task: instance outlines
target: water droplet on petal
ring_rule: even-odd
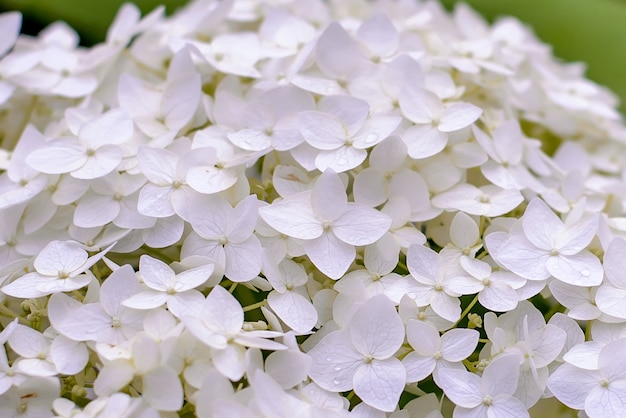
[[[376,133],[371,133],[369,134],[368,134],[365,140],[366,143],[371,143],[376,141],[379,139],[379,135]]]
[[[338,160],[338,164],[342,166],[347,164],[348,160],[345,158],[341,158]]]
[[[334,367],[335,372],[336,371],[338,371],[342,370],[342,366],[338,365]]]
[[[590,275],[590,271],[588,269],[584,269],[580,272],[582,276],[588,277]]]
[[[334,379],[333,382],[333,384],[338,385],[342,382],[338,379]]]
[[[332,362],[333,359],[331,357],[327,357],[325,360],[328,362]]]

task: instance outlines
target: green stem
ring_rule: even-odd
[[[478,301],[478,293],[462,313],[460,317],[454,325],[455,328],[465,317],[471,310]]]
[[[233,282],[228,291],[232,294],[235,290],[238,284],[237,282]]]
[[[246,312],[254,310],[266,305],[267,301],[265,300],[264,300],[257,303],[243,307],[243,312]]]

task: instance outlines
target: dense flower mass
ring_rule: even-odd
[[[17,13],[0,14],[0,365],[0,415],[22,417],[361,417],[378,418],[439,417],[453,409],[456,417],[521,417],[551,397],[591,418],[624,416],[626,401],[626,132],[614,95],[584,78],[582,65],[562,63],[518,20],[503,17],[491,26],[462,3],[449,13],[435,0],[195,0],[168,18],[161,8],[142,18],[135,5],[123,5],[103,42],[91,48],[80,47],[77,34],[63,23],[52,24],[35,37],[19,35],[21,16]]]

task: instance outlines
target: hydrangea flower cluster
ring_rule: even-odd
[[[0,415],[24,417],[361,417],[376,418],[441,417],[443,398],[451,400],[456,417],[523,417],[537,403],[551,397],[589,417],[622,417],[626,406],[626,130],[612,94],[584,78],[582,65],[561,63],[520,21],[505,17],[490,26],[463,4],[449,14],[434,0],[195,0],[169,18],[159,9],[142,18],[135,5],[123,5],[103,42],[91,48],[79,47],[77,34],[63,23],[54,23],[35,37],[21,36],[19,13],[0,14],[0,218]]]

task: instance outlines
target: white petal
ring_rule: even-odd
[[[589,245],[596,233],[598,226],[598,215],[591,215],[593,216],[586,217],[572,224],[566,225],[566,228],[557,239],[557,245],[561,253],[569,255],[578,253],[584,249]]]
[[[262,251],[260,242],[257,237],[253,235],[246,240],[240,243],[229,243],[224,248],[226,257],[225,274],[231,280],[237,282],[243,282],[251,280],[259,274],[261,270],[262,262],[261,255]]]
[[[560,366],[550,377],[548,381],[548,388],[555,396],[559,401],[571,408],[580,410],[584,409],[585,400],[590,391],[598,384],[596,379],[600,377],[594,372],[580,369],[567,363]]]
[[[426,356],[432,356],[435,352],[439,351],[441,345],[439,333],[436,328],[428,323],[414,319],[410,319],[407,323],[406,329],[408,342],[418,354]]]
[[[406,375],[407,383],[418,382],[431,375],[437,363],[432,355],[427,356],[423,356],[415,352],[410,352],[402,361],[402,362],[406,370]]]
[[[137,204],[137,210],[140,214],[159,218],[172,216],[175,212],[171,202],[171,197],[173,190],[173,188],[169,186],[159,186],[149,183],[148,183],[140,191]]]
[[[76,140],[72,138],[62,138],[56,140],[50,141],[47,145],[32,152],[26,158],[26,163],[36,170],[48,174],[57,174],[71,172],[83,166],[87,160],[86,149]]]
[[[33,358],[38,356],[42,353],[48,352],[49,342],[43,334],[27,326],[21,325],[17,325],[11,334],[8,338],[8,343],[15,352],[20,356]]]
[[[0,15],[0,56],[4,56],[13,46],[18,37],[22,20],[22,15],[18,12],[8,12]]]
[[[517,418],[530,417],[526,406],[520,400],[516,398],[511,396],[512,397],[504,397],[496,401],[490,406],[488,414],[495,417],[502,417]]]
[[[243,149],[251,151],[261,151],[271,146],[272,144],[272,140],[265,132],[254,129],[243,129],[236,132],[228,134],[228,139],[235,145]]]
[[[423,279],[425,283],[431,283],[438,277],[440,269],[440,256],[434,251],[427,247],[419,245],[412,245],[407,252],[407,266],[412,276],[415,278]]]
[[[77,226],[85,228],[90,228],[102,226],[107,224],[114,220],[118,215],[120,211],[120,205],[118,201],[114,200],[112,196],[106,196],[94,194],[87,194],[80,199],[74,213],[74,222]]]
[[[404,339],[404,326],[397,312],[393,303],[384,295],[377,295],[366,301],[355,313],[349,327],[349,331],[352,342],[356,350],[365,355],[368,355],[378,359],[385,359],[391,357],[400,347]]]
[[[137,309],[152,309],[156,308],[165,304],[171,296],[166,293],[150,289],[143,291],[138,293],[123,301],[123,305],[130,308]]]
[[[313,209],[316,214],[316,218],[331,222],[334,221],[344,213],[347,205],[347,198],[344,185],[339,176],[332,170],[327,170],[319,176],[312,190],[311,197],[311,204]]]
[[[181,292],[193,289],[205,283],[213,273],[214,269],[214,264],[210,263],[195,267],[178,274],[176,277],[176,288],[177,292]]]
[[[265,371],[278,383],[285,389],[289,389],[306,380],[312,363],[312,358],[307,354],[294,350],[284,350],[271,353],[267,358],[265,362]]]
[[[300,132],[304,139],[308,143],[313,147],[319,150],[334,150],[345,144],[346,134],[345,128],[341,121],[335,116],[325,113],[314,111],[306,111],[298,114],[298,124],[300,128]]]
[[[94,390],[97,395],[102,396],[108,396],[120,390],[132,381],[135,372],[131,364],[123,360],[117,360],[101,369],[94,383]]]
[[[396,50],[399,44],[399,36],[395,27],[388,17],[383,14],[379,13],[364,22],[359,28],[357,32],[358,37],[367,47],[374,56],[383,57],[388,55]]]
[[[486,286],[479,294],[479,300],[480,304],[488,309],[498,312],[507,312],[516,308],[519,301],[519,297],[516,291],[511,286],[504,284],[496,284],[492,283],[490,286]]]
[[[414,159],[423,159],[437,154],[443,150],[447,144],[448,140],[447,134],[440,131],[431,125],[418,125],[408,129],[402,134],[402,138],[406,145],[409,156]]]
[[[406,381],[406,373],[404,367],[400,361],[394,357],[384,360],[375,360],[370,363],[361,365],[356,371],[354,378],[354,391],[365,403],[377,409],[388,412],[392,412],[396,409],[401,393],[403,392]]]
[[[73,375],[82,371],[87,364],[89,359],[89,352],[85,344],[71,340],[61,335],[56,338],[52,343],[50,349],[50,355],[56,366],[58,373],[69,375]]]
[[[585,412],[591,417],[616,417],[623,413],[626,408],[626,381],[622,380],[611,382],[608,387],[599,386],[592,389],[585,400]]]
[[[313,362],[311,366],[310,376],[318,385],[327,390],[338,392],[350,390],[353,388],[353,378],[356,370],[362,362],[362,356],[353,349],[348,333],[340,331],[334,331],[324,337],[308,354],[313,358]]]
[[[353,185],[353,192],[355,203],[371,207],[377,206],[385,202],[387,197],[385,192],[386,186],[386,181],[382,172],[372,167],[368,167],[356,175]]]
[[[140,256],[139,269],[140,274],[145,284],[150,288],[161,291],[166,291],[171,286],[173,286],[175,279],[175,273],[168,265],[161,261],[148,255],[144,255]]]
[[[471,355],[478,344],[479,334],[476,330],[464,329],[453,329],[446,332],[441,339],[441,352],[445,360],[453,362],[459,362],[465,359]]]
[[[473,408],[482,403],[483,399],[481,395],[481,379],[476,375],[462,370],[450,369],[445,368],[438,371],[438,377],[439,383],[444,391],[445,395],[457,405],[466,408]]]
[[[181,79],[169,83],[163,94],[161,106],[161,111],[165,118],[165,124],[169,130],[176,132],[185,126],[193,117],[200,101],[201,93],[201,85],[200,74],[187,74]]]
[[[387,215],[374,209],[361,205],[349,203],[346,209],[339,219],[334,222],[332,226],[333,233],[341,240],[349,244],[360,246],[371,244],[375,242],[383,236],[388,230],[391,225],[391,218]]]
[[[212,166],[204,166],[200,167],[195,167],[188,170],[186,175],[185,180],[193,189],[201,193],[207,194],[211,194],[226,190],[235,184],[237,180],[237,176],[232,170],[219,168]]]
[[[338,173],[344,172],[353,169],[363,162],[367,157],[367,151],[351,146],[342,146],[337,149],[328,151],[320,151],[315,160],[315,165],[318,170],[323,171],[330,169]]]
[[[273,290],[267,297],[268,304],[280,318],[283,322],[297,333],[302,334],[310,331],[317,323],[317,312],[311,302],[307,300],[302,296],[292,291],[288,291],[284,293],[279,293]]]
[[[88,157],[83,165],[79,168],[71,172],[72,176],[78,179],[88,179],[86,180],[102,177],[114,170],[119,165],[122,160],[122,151],[117,145],[103,145],[97,149],[93,155]]]
[[[507,240],[501,247],[495,259],[511,271],[528,280],[542,280],[550,277],[550,273],[546,267],[550,255],[546,250],[539,249],[535,246],[522,235],[516,235]]]
[[[357,67],[360,61],[361,56],[357,44],[341,25],[336,22],[332,22],[324,31],[318,39],[316,52],[317,58],[317,64],[325,75],[334,78],[340,78],[349,76]]]
[[[482,113],[482,109],[469,103],[455,103],[445,110],[443,115],[442,115],[438,129],[443,132],[451,132],[459,130],[470,125],[478,119]]]
[[[471,247],[475,245],[479,238],[479,233],[478,226],[472,218],[463,212],[458,212],[454,217],[450,226],[450,238],[453,244],[460,248]]]
[[[183,389],[177,373],[168,367],[160,367],[143,376],[142,396],[145,401],[154,408],[163,411],[177,411],[183,406]]]
[[[481,385],[485,395],[489,395],[493,396],[499,394],[505,394],[512,395],[516,390],[518,383],[518,379],[520,372],[520,358],[516,355],[501,355],[492,360],[484,371]]]
[[[613,286],[626,289],[626,257],[623,256],[626,254],[626,240],[619,238],[614,238],[610,243],[603,257],[603,266],[607,277]]]
[[[169,184],[172,182],[178,160],[177,156],[171,152],[164,149],[140,146],[137,153],[137,159],[142,173],[152,182],[159,185],[164,185]]]
[[[526,236],[536,247],[549,251],[555,248],[555,244],[557,239],[564,227],[562,222],[546,204],[540,198],[534,198],[528,205],[522,219],[522,225]]]
[[[601,312],[619,318],[626,319],[626,303],[623,302],[626,300],[626,289],[616,288],[608,284],[604,284],[598,288],[595,298],[596,303]]]
[[[270,206],[266,206],[259,209],[259,215],[273,228],[279,232],[294,238],[305,239],[310,240],[318,237],[323,233],[323,228],[321,224],[315,217],[311,204],[311,192],[302,192],[281,201],[272,203]]]
[[[237,333],[241,330],[243,323],[243,312],[241,306],[235,297],[222,287],[217,285],[208,295],[202,309],[202,318],[205,324],[211,329],[226,335],[233,335]]]
[[[59,272],[71,273],[80,268],[88,260],[88,255],[86,251],[80,247],[78,243],[71,241],[53,241],[44,248],[37,257],[34,262],[34,266],[37,271],[42,274],[56,277]]]
[[[80,128],[79,135],[80,138],[88,147],[97,148],[106,144],[121,144],[130,138],[133,133],[133,121],[127,113],[120,109],[113,109],[90,121]]]
[[[554,277],[566,283],[578,286],[596,286],[602,283],[604,272],[601,264],[598,258],[588,251],[584,251],[580,253],[571,256],[565,255],[561,255],[553,257],[549,257],[546,262],[546,268]]]
[[[358,148],[364,149],[369,148],[379,143],[387,138],[393,133],[400,123],[402,119],[398,117],[375,117],[367,120],[364,125],[353,139],[353,145]]]
[[[356,254],[354,246],[347,244],[339,239],[331,232],[324,232],[320,237],[310,240],[304,241],[304,248],[311,261],[322,273],[336,280],[343,276],[355,258]]]

